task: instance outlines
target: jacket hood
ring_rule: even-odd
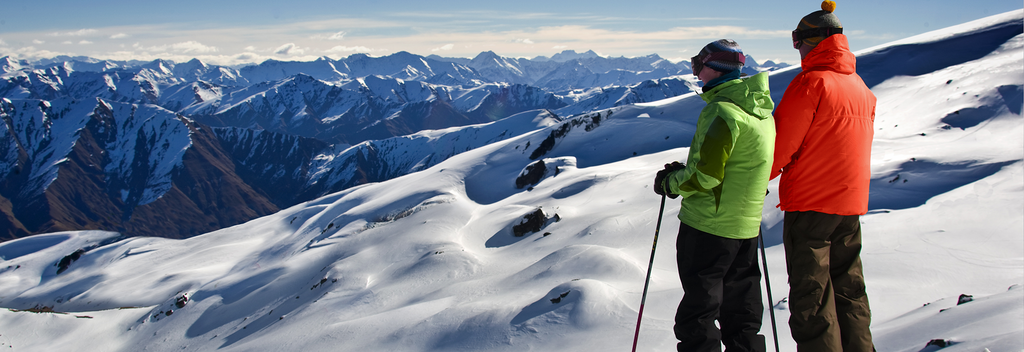
[[[820,70],[824,69],[838,72],[844,74],[851,74],[856,72],[856,56],[850,51],[847,37],[843,34],[834,34],[824,40],[802,59],[801,64],[802,71]]]
[[[746,112],[762,120],[769,118],[774,108],[774,104],[770,95],[768,73],[762,72],[744,79],[737,79],[725,82],[715,87],[710,91],[700,95],[705,102],[710,103],[716,100],[727,100],[738,106]]]

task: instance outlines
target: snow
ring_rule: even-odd
[[[363,170],[368,173],[379,173],[382,178],[390,178],[425,169],[459,153],[493,142],[513,137],[536,129],[553,125],[557,122],[548,112],[533,110],[514,115],[491,123],[439,130],[424,130],[411,135],[363,142],[351,148],[333,147],[316,156],[310,168],[312,171],[306,186],[321,183],[333,185],[343,183],[355,174],[353,170],[361,160],[369,159],[380,166],[381,170]]]
[[[96,105],[76,104],[66,99],[61,99],[44,104],[37,101],[2,99],[0,103],[0,113],[11,116],[0,128],[5,135],[16,136],[17,141],[10,142],[6,161],[11,165],[17,162],[17,153],[21,148],[16,143],[21,140],[24,145],[35,146],[38,150],[31,150],[37,157],[25,168],[30,171],[26,185],[19,196],[28,198],[40,196],[43,190],[58,178],[58,165],[66,159],[76,143],[78,131],[82,129],[88,120],[88,112]]]
[[[685,157],[696,114],[704,104],[694,93],[657,102],[617,107],[553,123],[538,116],[522,116],[536,124],[518,134],[454,156],[427,169],[384,182],[357,186],[244,224],[183,240],[144,238],[117,239],[117,233],[88,231],[48,234],[0,243],[0,308],[0,341],[0,346],[19,351],[78,350],[83,346],[104,351],[197,350],[590,351],[630,349],[660,203],[648,185],[661,164]],[[1024,41],[1019,33],[976,58],[914,75],[892,73],[871,87],[879,99],[872,162],[872,203],[870,213],[862,217],[864,236],[863,262],[873,314],[873,334],[879,351],[937,351],[928,341],[943,340],[946,351],[1024,351],[1024,137],[1020,90],[1024,82]],[[640,351],[673,350],[672,319],[681,295],[673,252],[679,202],[667,203],[639,343]],[[782,351],[796,350],[788,331],[787,286],[775,182],[764,211],[765,240]],[[1024,11],[1013,11],[900,43],[949,50],[949,40],[983,32],[993,24],[1021,22]],[[531,188],[516,189],[515,178],[535,159],[559,167]],[[538,209],[551,218],[540,231],[516,238],[510,229]],[[896,48],[870,51],[873,62],[904,62]],[[422,145],[460,134],[428,131],[407,142]],[[79,249],[88,250],[59,275],[54,264]],[[550,137],[554,142],[549,152],[531,160],[531,155]],[[780,85],[795,69],[772,72]],[[27,312],[35,306],[69,314]],[[179,309],[174,301],[185,293],[191,300]],[[956,305],[961,294],[973,295],[972,301]],[[772,333],[766,310],[763,335]],[[892,72],[881,66],[864,72]]]
[[[958,298],[944,299],[927,303],[922,307],[907,313],[895,320],[875,325],[876,344],[899,346],[899,340],[929,340],[940,339],[946,341],[949,346],[941,351],[1020,351],[1020,326],[1024,320],[1021,303],[1024,299],[1024,288],[1015,284],[1006,291],[982,297],[974,296],[971,301],[958,305]],[[918,349],[922,346],[905,346],[909,348],[891,350],[912,352],[925,351],[935,351],[939,348],[925,349]]]
[[[144,205],[155,201],[171,189],[173,172],[176,166],[181,164],[184,154],[192,144],[189,127],[172,112],[153,105],[133,105],[104,102],[107,108],[112,111],[112,124],[120,138],[114,138],[118,144],[107,148],[110,161],[105,170],[109,177],[129,185],[133,188],[126,194],[122,191],[122,200],[130,200],[133,204]],[[141,156],[150,159],[143,161],[134,159]],[[134,175],[141,171],[147,174]],[[138,167],[140,163],[146,167]]]

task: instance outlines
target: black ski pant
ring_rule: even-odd
[[[757,238],[742,240],[724,238],[695,229],[685,224],[681,224],[677,242],[677,264],[684,295],[676,313],[674,331],[678,341],[677,350],[691,352],[721,351],[721,344],[725,345],[727,352],[766,351],[765,337],[759,334],[764,310],[760,285],[761,273],[757,263]],[[719,321],[720,329],[715,324],[715,320]]]
[[[859,215],[846,216],[807,211],[807,212],[785,212],[783,236],[790,286],[789,302],[791,313],[789,322],[798,352],[872,352],[873,347],[870,329],[870,311],[860,256],[862,239]]]

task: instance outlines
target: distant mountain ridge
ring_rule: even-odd
[[[33,62],[0,57],[0,187],[0,241],[34,233],[86,229],[116,230],[126,234],[181,238],[237,224],[307,200],[368,182],[379,182],[429,167],[457,154],[548,125],[568,117],[630,104],[655,101],[691,92],[688,62],[674,64],[655,55],[636,58],[603,58],[592,52],[580,54],[568,51],[550,58],[516,59],[485,52],[470,60],[427,57],[402,52],[380,58],[358,54],[339,60],[324,58],[309,62],[270,61],[238,69],[208,64],[196,59],[181,63],[165,60],[126,62],[63,57]]]
[[[606,74],[616,70],[632,72],[636,74],[661,70],[667,74],[658,78],[691,73],[689,61],[673,63],[655,54],[633,58],[600,56],[592,51],[583,53],[567,50],[548,58],[542,56],[531,59],[502,57],[491,51],[482,52],[473,58],[448,58],[435,55],[425,56],[402,52],[380,57],[372,57],[365,54],[356,54],[337,60],[327,57],[307,62],[268,60],[261,63],[235,68],[207,64],[197,59],[182,63],[165,60],[156,60],[152,62],[100,60],[84,57],[60,57],[32,62],[4,57],[0,58],[0,75],[7,77],[22,71],[62,67],[70,71],[102,73],[116,71],[140,71],[146,68],[163,75],[172,74],[181,82],[193,82],[198,80],[225,85],[248,85],[260,82],[281,80],[301,73],[326,82],[345,82],[368,76],[386,76],[398,79],[422,81],[452,79],[461,85],[475,85],[481,83],[506,83],[530,85],[555,91],[559,88],[546,86],[537,81],[556,71],[565,70],[564,66],[582,65],[595,74]],[[748,73],[755,73],[757,68],[763,71],[785,68],[790,65],[769,62],[758,64],[748,55]],[[646,79],[614,81],[615,85],[627,85],[639,83]],[[592,85],[582,84],[575,88],[592,88]]]
[[[211,125],[263,129],[319,139],[332,143],[355,144],[365,140],[386,138],[411,133],[424,128],[441,128],[493,121],[518,112],[536,109],[566,109],[559,114],[586,112],[575,104],[592,105],[594,100],[620,101],[621,97],[600,97],[608,88],[652,86],[651,82],[667,79],[690,82],[688,62],[674,64],[655,55],[633,58],[604,58],[592,53],[563,52],[555,57],[568,60],[504,58],[492,52],[484,52],[470,60],[446,59],[434,56],[426,57],[400,52],[383,58],[357,54],[341,60],[322,58],[309,62],[286,62],[269,60],[261,64],[236,69],[206,64],[196,59],[180,64],[165,60],[137,63],[94,60],[32,63],[1,58],[0,98],[49,100],[61,97],[80,99],[99,97],[111,101],[158,105]],[[763,65],[746,68],[749,73],[781,67]],[[420,123],[417,117],[434,115],[433,123]],[[677,89],[663,99],[686,92]],[[401,121],[387,122],[400,115]]]

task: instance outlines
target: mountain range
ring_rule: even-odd
[[[86,58],[59,58],[29,62],[0,57],[0,118],[4,123],[0,141],[0,240],[44,232],[89,229],[112,230],[134,235],[182,238],[240,223],[298,203],[364,183],[382,181],[435,165],[450,156],[571,116],[628,104],[654,101],[687,93],[693,85],[686,62],[674,64],[654,55],[637,58],[603,58],[591,52],[580,54],[567,51],[552,58],[516,59],[485,52],[472,59],[425,57],[402,52],[380,58],[357,54],[341,60],[323,58],[310,62],[269,61],[239,68],[209,65],[196,59],[183,63],[161,60],[146,62],[103,61]],[[499,124],[471,129],[475,134],[456,143],[416,133],[507,120]],[[424,148],[395,156],[387,146],[411,142]],[[507,118],[525,112],[521,118]]]

